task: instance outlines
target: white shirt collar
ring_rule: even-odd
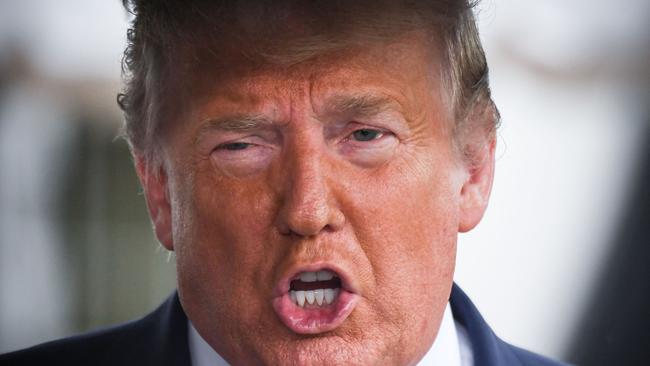
[[[418,364],[418,366],[432,366],[436,365],[455,366],[473,366],[473,359],[470,345],[466,331],[462,325],[456,322],[453,317],[450,305],[448,303],[444,312],[442,321],[436,338],[433,344],[429,350]]]
[[[418,364],[420,366],[441,365],[452,366],[473,366],[473,360],[471,348],[466,331],[461,325],[454,321],[450,306],[447,304],[440,327],[438,334],[432,346],[422,359]],[[189,348],[192,362],[192,366],[230,366],[200,335],[188,319],[188,334]]]
[[[188,318],[188,338],[191,361],[191,366],[230,366],[206,341],[205,341],[194,327]]]

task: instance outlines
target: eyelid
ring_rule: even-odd
[[[274,136],[265,136],[261,134],[253,133],[255,134],[243,134],[239,136],[235,135],[230,137],[226,139],[220,140],[213,149],[217,149],[226,145],[238,143],[243,143],[251,145],[267,146],[273,144]]]
[[[248,147],[255,144],[249,142],[239,141],[230,141],[232,142],[228,142],[222,143],[216,146],[214,150],[223,150],[230,151],[245,150],[243,149],[230,149],[227,147],[234,145],[240,144],[245,145]]]
[[[362,130],[366,130],[377,131],[381,135],[376,139],[371,140],[366,142],[374,141],[381,139],[386,136],[391,135],[395,136],[395,133],[388,129],[380,127],[374,126],[370,126],[363,124],[358,124],[352,128],[351,128],[345,132],[344,137],[341,141],[346,141],[350,140],[355,132]]]

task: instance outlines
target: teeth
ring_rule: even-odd
[[[316,273],[316,276],[319,281],[325,281],[330,280],[334,277],[334,273],[330,272],[332,271],[325,270],[321,270]]]
[[[334,273],[328,270],[320,270],[322,271],[314,272],[305,272],[301,273],[299,277],[301,281],[306,282],[324,281],[331,280],[335,275]]]
[[[314,282],[318,279],[317,278],[316,272],[304,272],[300,274],[300,280],[304,282]]]
[[[324,299],[327,304],[331,304],[334,298],[334,289],[324,289]]]
[[[305,295],[306,299],[309,304],[313,304],[315,299],[315,295],[313,290],[307,290],[309,291],[305,291]]]
[[[322,305],[324,296],[324,290],[322,289],[317,289],[313,291],[315,298],[316,301],[319,306]]]
[[[317,304],[319,306],[328,305],[333,303],[339,293],[339,289],[334,289],[328,288],[326,289],[322,289],[299,291],[295,291],[293,290],[289,292],[290,298],[292,302],[301,307],[305,307],[305,304],[313,305]]]
[[[295,291],[295,290],[290,291],[290,297],[292,302],[301,307],[304,307],[306,303],[310,305],[316,305],[320,306],[332,304],[334,300],[338,295],[340,289],[324,288],[319,289]],[[321,270],[316,272],[304,272],[300,273],[299,278],[300,281],[305,282],[328,281],[337,276],[332,271],[326,270]]]
[[[294,291],[296,295],[297,303],[300,307],[304,307],[305,299],[305,291]]]

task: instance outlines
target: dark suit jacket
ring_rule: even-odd
[[[67,365],[110,366],[139,365],[174,366],[191,365],[188,342],[188,322],[175,293],[153,312],[142,319],[125,324],[73,337],[55,341],[0,356],[0,365]],[[508,344],[497,337],[485,322],[469,299],[458,286],[454,285],[450,300],[453,315],[455,319],[466,327],[472,346],[475,363],[478,366],[548,366],[561,365],[556,362]]]

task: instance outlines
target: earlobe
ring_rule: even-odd
[[[487,207],[492,186],[495,166],[495,154],[496,138],[491,138],[479,151],[475,151],[474,155],[468,163],[468,173],[467,178],[461,189],[459,225],[458,232],[467,232],[471,230],[480,222]]]
[[[149,213],[157,239],[168,250],[173,251],[173,242],[171,216],[171,207],[168,192],[167,179],[167,175],[162,167],[156,169],[142,156],[134,154],[136,171],[143,187]]]

